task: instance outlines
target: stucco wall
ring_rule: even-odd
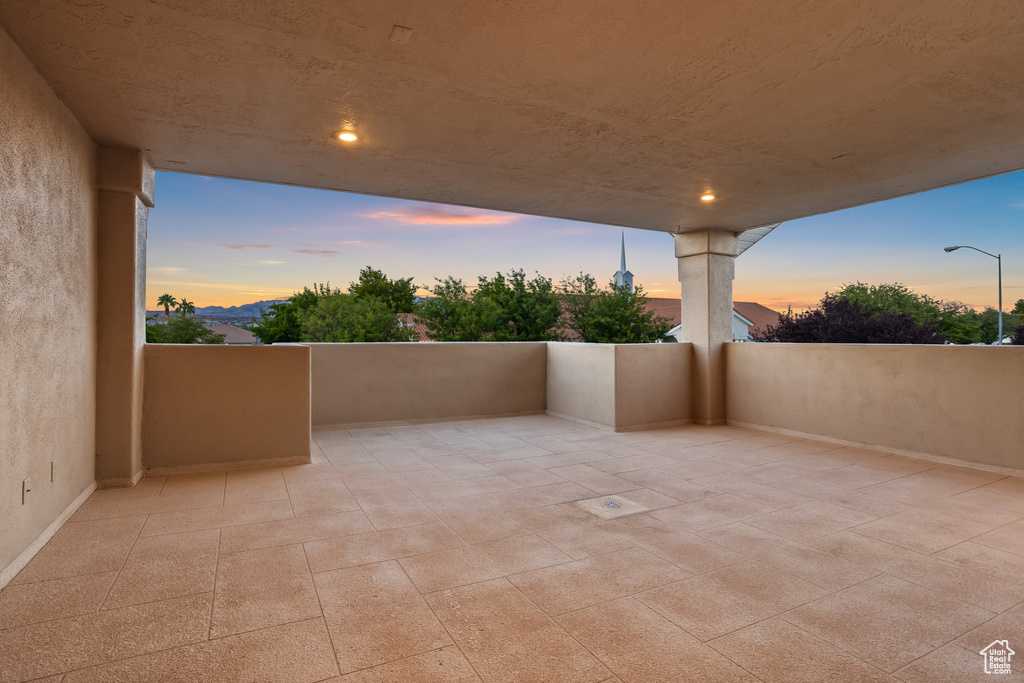
[[[690,366],[692,347],[689,343],[617,345],[569,343],[549,343],[548,351],[547,413],[622,431],[672,423],[687,422],[690,418]]]
[[[1002,467],[1024,470],[1024,348],[1002,347],[774,344],[727,344],[728,421],[812,434],[839,440]]]
[[[600,344],[565,343],[548,343],[547,372],[547,413],[578,420],[591,424],[610,427],[615,426],[615,345]]]
[[[673,344],[627,344],[615,346],[615,385],[616,407],[615,426],[617,430],[628,430],[689,421],[691,416],[690,405],[691,386],[690,365],[692,353],[692,345],[688,343]]]
[[[6,34],[0,29],[0,342],[0,586],[8,576],[3,570],[94,483],[96,291],[96,231],[94,179],[95,149],[92,141]],[[31,477],[33,489],[22,506],[22,480]]]
[[[152,472],[183,471],[250,464],[254,461],[308,461],[310,454],[310,350],[303,346],[242,347],[214,345],[173,345],[151,344],[144,347],[144,392],[142,425],[143,467]]]
[[[545,405],[546,344],[539,343],[419,343],[395,344],[311,344],[312,400],[312,421],[314,425],[337,424],[372,424],[450,419],[469,417],[541,413]]]

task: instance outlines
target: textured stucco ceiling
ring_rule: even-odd
[[[1024,8],[1018,0],[843,0],[742,0],[710,3],[687,0],[435,0],[2,0],[0,21],[98,142],[146,148],[156,168],[411,198],[668,231],[708,227],[737,230],[856,205],[1024,167]],[[344,147],[332,136],[347,123],[355,127],[361,141]],[[394,24],[414,29],[407,45],[387,40]],[[709,206],[698,199],[707,187],[720,198]]]

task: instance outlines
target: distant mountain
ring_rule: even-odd
[[[196,312],[197,315],[218,317],[241,317],[246,318],[259,317],[261,310],[268,310],[271,305],[279,303],[285,303],[287,299],[282,300],[267,300],[238,306],[226,307],[215,306],[197,307]]]
[[[271,305],[278,303],[285,303],[287,299],[283,300],[270,300],[260,301],[253,303],[229,307],[214,306],[200,307],[196,308],[195,314],[199,316],[215,317],[220,318],[229,318],[234,317],[247,319],[260,316],[261,310],[268,310]],[[150,311],[146,312],[151,315],[159,314],[162,319],[164,312],[162,308],[158,310]]]

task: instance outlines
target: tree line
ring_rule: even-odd
[[[646,308],[647,297],[640,286],[631,291],[613,283],[601,288],[594,277],[582,273],[558,284],[538,274],[530,280],[522,269],[478,278],[477,286],[471,290],[458,278],[437,279],[428,297],[417,298],[413,278],[391,279],[381,271],[368,266],[362,269],[357,282],[351,282],[346,292],[317,283],[279,304],[272,304],[249,329],[262,343],[293,342],[504,341],[556,341],[568,339],[596,343],[648,343],[664,339],[673,323]],[[427,339],[416,339],[415,322],[421,322]]]
[[[846,285],[835,293],[826,293],[816,308],[795,315],[791,310],[781,316],[779,323],[753,335],[756,341],[812,343],[965,344],[994,343],[998,338],[999,311],[990,307],[979,313],[958,302],[945,302],[913,291],[900,283],[873,285],[858,282]],[[1012,343],[1024,345],[1024,299],[1020,299],[1012,310],[1003,314],[1004,336],[1012,336]]]

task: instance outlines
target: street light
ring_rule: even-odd
[[[998,265],[998,278],[999,294],[998,298],[999,304],[999,324],[997,344],[1003,345],[1003,322],[1002,299],[1001,270],[1001,254],[997,255],[984,251],[972,246],[966,245],[955,246],[945,247],[943,251],[951,252],[961,248],[969,248],[989,256],[997,259]]]

